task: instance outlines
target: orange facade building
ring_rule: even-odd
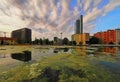
[[[73,34],[71,38],[72,38],[72,41],[75,41],[77,44],[78,45],[81,43],[84,45],[88,44],[85,42],[89,41],[90,37],[89,33],[83,33],[81,34]]]
[[[104,32],[99,32],[94,34],[94,36],[100,39],[101,39],[104,44],[110,44],[111,43],[116,44],[120,44],[120,29],[117,29],[113,30],[108,30]]]

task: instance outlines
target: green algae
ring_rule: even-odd
[[[51,56],[46,58],[41,61],[31,64],[27,63],[23,65],[17,67],[1,74],[0,75],[0,82],[6,82],[4,81],[11,82],[22,82],[26,81],[35,82],[47,82],[51,81],[54,82],[53,78],[55,78],[51,76],[57,76],[55,75],[59,70],[58,76],[57,74],[58,79],[55,81],[60,82],[107,82],[105,81],[111,82],[112,76],[112,74],[104,69],[99,67],[100,66],[90,64],[90,60],[85,58],[84,56],[68,54],[56,54],[58,55]],[[47,72],[44,71],[47,69]],[[47,75],[48,74],[50,75]]]

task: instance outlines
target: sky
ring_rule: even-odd
[[[0,36],[3,36],[2,30],[3,32],[7,32],[7,36],[10,36],[11,31],[22,28],[28,28],[32,29],[32,37],[33,41],[35,38],[48,38],[52,40],[54,36],[55,37],[61,37],[60,33],[62,32],[63,33],[63,37],[67,37],[70,39],[71,39],[71,35],[74,34],[75,25],[75,21],[79,18],[80,14],[84,16],[83,20],[84,32],[87,33],[93,34],[100,31],[105,31],[109,29],[111,29],[120,28],[120,0],[0,0]]]

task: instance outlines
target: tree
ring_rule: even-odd
[[[63,45],[68,45],[69,43],[69,42],[68,38],[64,38],[62,42]]]
[[[50,43],[49,39],[44,39],[43,41],[42,39],[43,45],[49,45]]]
[[[39,39],[35,38],[35,39],[34,43],[37,44],[39,44]]]
[[[52,44],[55,42],[51,41],[49,43],[50,45],[54,45]]]
[[[80,41],[79,44],[80,45],[84,44]]]
[[[89,44],[98,44],[99,42],[99,38],[95,37],[93,37],[89,40]]]
[[[4,43],[3,39],[1,42],[1,45],[5,44]]]
[[[100,38],[98,43],[100,44],[103,44],[102,38],[101,40]]]
[[[39,41],[40,45],[43,45],[43,41],[40,37]]]
[[[69,41],[69,45],[72,45],[72,42],[74,41]]]
[[[86,44],[89,44],[89,41],[86,41]]]
[[[76,41],[72,41],[72,45],[76,45],[77,44]]]
[[[49,39],[45,39],[45,44],[48,45],[49,45]]]
[[[112,41],[108,44],[114,44]]]

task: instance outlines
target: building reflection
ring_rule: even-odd
[[[27,62],[31,60],[31,51],[24,51],[21,53],[12,53],[11,56],[12,58],[18,60],[22,61]]]
[[[116,56],[118,49],[117,47],[105,47],[104,49],[103,47],[103,52],[111,53],[112,56]]]
[[[69,52],[69,48],[55,48],[53,51],[54,53],[63,52]]]
[[[97,48],[93,49],[95,48],[90,48],[83,47],[79,48],[76,48],[73,50],[79,54],[79,55],[83,55],[83,56],[87,55],[92,56],[97,56],[99,54],[103,54],[108,53],[112,56],[115,56],[119,53],[120,49],[120,48],[116,47],[109,47]],[[106,53],[101,53],[104,52]]]
[[[0,58],[6,58],[6,54],[2,54],[2,56],[0,53]]]
[[[80,47],[82,48],[77,47],[74,49],[75,53],[76,51],[78,55],[85,56],[86,54],[86,47]]]

